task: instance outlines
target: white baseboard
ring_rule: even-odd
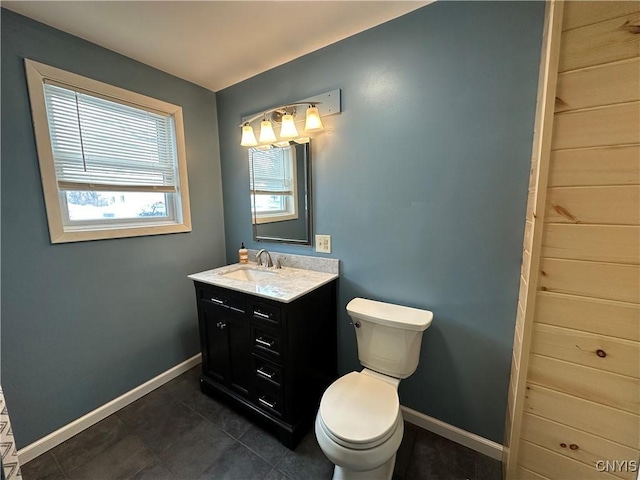
[[[192,357],[100,407],[92,411],[18,451],[19,461],[24,465],[35,458],[135,401],[202,362],[200,353]],[[403,418],[408,422],[472,449],[497,460],[501,460],[502,456],[503,446],[480,436],[466,431],[404,406],[402,406]]]
[[[469,432],[404,406],[401,407],[404,420],[410,423],[432,432],[457,443],[497,460],[501,460],[503,450],[503,446],[478,435]]]
[[[92,411],[18,451],[19,462],[23,465],[42,454],[128,405],[183,373],[201,363],[201,354],[197,354],[172,368]]]

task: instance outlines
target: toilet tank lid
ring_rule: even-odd
[[[349,315],[356,316],[370,321],[376,323],[393,327],[422,331],[429,327],[433,318],[433,314],[431,311],[387,303],[361,298],[354,298],[348,303],[347,308]]]

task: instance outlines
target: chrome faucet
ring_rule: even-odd
[[[256,256],[256,260],[257,266],[261,266],[263,265],[261,257],[263,253],[265,253],[267,257],[266,267],[269,268],[269,267],[273,267],[273,264],[271,256],[269,252],[265,249],[262,249],[257,252]]]

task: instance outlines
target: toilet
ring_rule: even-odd
[[[365,367],[361,372],[351,372],[339,378],[327,388],[321,400],[315,423],[315,434],[322,451],[335,465],[333,480],[388,480],[392,478],[396,455],[404,434],[404,425],[397,391],[400,381],[414,373],[418,365],[423,332],[430,326],[434,315],[429,311],[359,298],[355,298],[346,306],[355,330],[360,363]]]

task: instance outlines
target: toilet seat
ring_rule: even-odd
[[[318,419],[321,427],[330,439],[345,447],[358,450],[369,449],[379,445],[389,439],[397,429],[398,423],[402,421],[398,396],[395,388],[389,384],[373,377],[357,372],[352,372],[335,381],[325,392],[321,400]]]

